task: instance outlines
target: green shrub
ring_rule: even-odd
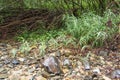
[[[68,34],[70,34],[76,38],[76,39],[80,41],[78,43],[82,46],[88,45],[97,46],[101,46],[106,42],[104,41],[108,40],[113,37],[113,35],[117,32],[117,28],[115,24],[119,19],[118,16],[114,15],[113,13],[108,10],[107,13],[106,11],[103,17],[93,14],[95,13],[88,12],[90,13],[85,13],[79,18],[77,18],[73,16],[66,15],[65,18],[66,16],[65,20],[65,24],[67,27]],[[109,19],[111,19],[113,24],[112,28],[108,27],[105,25],[106,23]]]

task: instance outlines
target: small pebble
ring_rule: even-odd
[[[21,63],[17,60],[15,59],[14,59],[12,60],[12,64],[17,65]]]

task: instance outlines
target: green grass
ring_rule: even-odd
[[[34,44],[35,43],[39,43],[43,45],[43,46],[53,46],[51,47],[56,48],[60,46],[67,46],[71,45],[75,47],[80,45],[81,47],[84,46],[89,45],[93,47],[99,47],[105,45],[105,42],[112,40],[113,36],[118,32],[118,27],[116,25],[117,22],[119,21],[120,17],[119,15],[115,15],[109,10],[105,12],[104,16],[95,15],[95,14],[91,12],[87,13],[85,13],[81,16],[78,18],[69,15],[65,15],[63,20],[64,20],[65,27],[61,29],[53,29],[49,30],[49,31],[44,28],[41,28],[41,27],[34,31],[24,31],[24,33],[18,36],[17,35],[17,40],[21,41],[24,40]],[[111,28],[106,26],[105,23],[110,19],[111,19],[113,24]],[[43,52],[45,47],[43,47],[42,53]]]
[[[90,13],[85,13],[79,18],[77,18],[73,16],[66,15],[65,17],[66,22],[65,25],[66,23],[68,33],[70,34],[78,40],[78,44],[82,45],[80,46],[90,45],[94,47],[97,46],[103,46],[105,42],[106,41],[111,39],[114,35],[115,34],[117,33],[118,29],[115,23],[119,21],[120,16],[117,16],[108,10],[107,13],[106,11],[103,17],[93,14],[95,13],[88,12]],[[105,24],[109,19],[111,19],[113,24],[112,26],[114,27],[111,28],[107,27]]]

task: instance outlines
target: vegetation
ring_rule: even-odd
[[[92,47],[101,46],[102,46],[107,42],[114,37],[115,34],[117,34],[119,29],[118,30],[117,24],[119,21],[120,17],[119,10],[120,6],[119,4],[120,2],[117,0],[68,0],[43,0],[10,0],[4,1],[6,0],[0,0],[0,12],[4,12],[0,14],[0,20],[1,24],[4,24],[5,22],[5,17],[14,16],[14,14],[16,15],[19,13],[29,10],[34,10],[34,9],[38,10],[42,9],[53,12],[53,11],[57,12],[58,11],[62,13],[62,20],[59,19],[59,15],[58,14],[57,19],[53,14],[52,16],[53,20],[48,20],[49,22],[51,21],[50,29],[49,30],[43,25],[47,25],[48,24],[44,22],[44,18],[43,21],[38,20],[38,22],[41,24],[37,25],[37,29],[29,31],[27,28],[33,24],[30,25],[26,24],[21,26],[29,26],[24,28],[25,30],[20,34],[15,37],[18,41],[22,41],[24,44],[22,45],[28,49],[30,45],[25,46],[26,45],[26,41],[31,43],[39,43],[44,46],[44,45],[47,46],[46,43],[49,43],[49,47],[51,45],[55,47],[61,46],[67,46],[71,44],[75,47],[76,46],[82,46],[91,45]],[[56,20],[59,24],[59,20],[60,21],[62,25],[54,25]],[[111,25],[107,25],[110,20],[112,24]],[[60,26],[60,28],[56,28],[56,26]],[[21,51],[26,51],[22,49],[21,47]],[[47,16],[42,16],[43,18]],[[35,24],[37,23],[35,22],[32,23]],[[42,48],[45,49],[46,47]],[[34,15],[31,16],[34,17]],[[43,52],[45,51],[43,50],[42,50]]]
[[[85,13],[81,16],[79,17],[81,18],[75,18],[77,17],[67,15],[66,17],[66,21],[67,31],[69,33],[73,36],[78,40],[80,45],[84,46],[87,45],[97,46],[101,46],[106,42],[104,41],[110,40],[113,36],[115,34],[118,32],[118,28],[116,24],[117,21],[118,23],[120,16],[116,16],[116,15],[109,11],[107,13],[106,11],[103,17],[96,15],[95,14],[90,12],[91,13]],[[105,25],[109,19],[111,19],[113,24],[112,27],[108,26]]]

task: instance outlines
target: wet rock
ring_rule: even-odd
[[[120,69],[113,71],[112,74],[112,78],[120,78]]]
[[[43,65],[47,71],[47,72],[55,74],[60,74],[61,72],[60,66],[57,58],[53,56],[52,56],[45,58],[45,59],[42,64],[43,64]]]
[[[19,60],[13,59],[12,62],[13,65],[16,65],[20,64]]]

